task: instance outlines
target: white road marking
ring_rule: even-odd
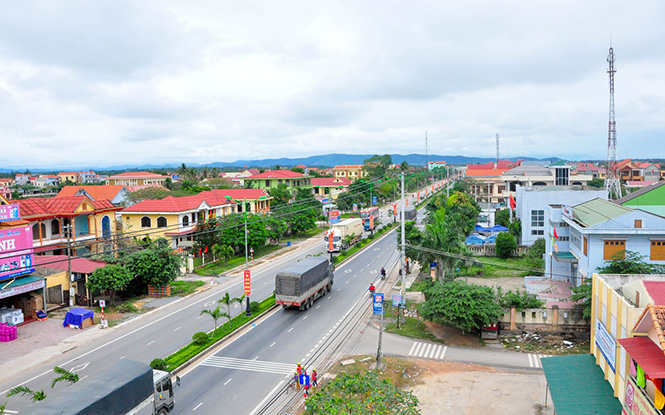
[[[345,269],[344,272],[347,273],[348,273],[352,272],[352,269]]]
[[[265,397],[250,413],[250,415],[255,415],[265,402],[274,394],[276,390],[278,390],[284,382],[284,380],[281,380],[276,386],[273,390],[268,393]]]
[[[18,414],[18,411],[15,411],[6,409],[3,411],[7,414]]]
[[[291,332],[294,328],[292,328],[294,327],[290,328],[287,332]]]
[[[317,305],[316,309],[320,308],[320,305]]]
[[[200,315],[196,318],[199,319],[201,318],[204,317],[204,315]]]
[[[342,288],[338,288],[337,291],[340,291],[341,289]]]
[[[413,353],[414,356],[417,356],[420,350],[424,343],[416,342],[416,348]]]
[[[145,345],[147,346],[153,343],[155,343],[155,340],[153,340],[149,342]]]
[[[182,327],[180,327],[180,326],[176,328],[172,331],[174,332],[180,329]]]
[[[262,284],[263,285],[268,284],[270,281],[267,281]]]
[[[82,377],[79,379],[79,381],[84,379],[88,377],[88,375],[86,375]]]
[[[328,300],[329,300],[333,297],[330,296],[328,296]]]
[[[308,316],[307,315],[303,317],[303,320],[307,319]]]
[[[417,342],[414,342],[409,352],[408,351],[408,355],[413,355],[413,352],[417,344]]]
[[[276,343],[277,342],[274,342],[268,347],[272,348]]]
[[[204,307],[207,307],[215,304],[215,301],[209,301],[211,302],[206,302],[204,305]]]
[[[349,284],[349,280],[348,281],[347,279],[346,284]]]
[[[444,346],[443,348],[443,352],[441,354],[440,359],[443,360],[447,350],[447,346]]]
[[[229,378],[224,384],[225,385],[227,385],[232,379],[233,378]]]
[[[75,373],[81,372],[83,370],[91,363],[89,362],[88,362],[72,367],[70,370],[70,372]]]
[[[194,406],[193,411],[196,411],[202,404],[202,402],[200,403],[195,407]]]
[[[125,356],[122,356],[118,359],[121,360],[125,358]]]

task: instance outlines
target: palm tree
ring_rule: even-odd
[[[231,315],[231,306],[233,303],[233,301],[228,292],[226,292],[224,296],[220,299],[219,298],[218,303],[223,304],[225,305],[227,310],[227,314]],[[230,325],[230,320],[229,323]]]
[[[214,258],[219,257],[225,265],[228,261],[235,253],[234,249],[228,245],[221,245],[215,244],[212,249]]]
[[[42,400],[46,398],[46,394],[43,390],[37,391],[32,391],[29,387],[25,386],[18,386],[11,389],[10,390],[7,395],[9,397],[20,394],[22,396],[26,395],[31,395],[31,399],[34,403]]]
[[[58,381],[66,381],[72,383],[76,383],[79,379],[79,375],[71,372],[67,370],[56,366],[54,368],[54,372],[61,375],[53,380],[51,385],[52,389]]]
[[[222,311],[221,312],[220,306],[218,306],[213,310],[211,310],[205,309],[200,312],[200,315],[207,314],[211,316],[214,321],[214,328],[213,335],[217,329],[217,323],[218,319],[224,317],[228,319],[229,321],[231,317],[229,314]]]

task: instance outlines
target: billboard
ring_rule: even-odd
[[[20,220],[19,205],[15,204],[9,205],[0,205],[0,222],[16,220]]]
[[[10,228],[0,230],[0,280],[12,278],[23,275],[29,274],[34,272],[33,257],[33,248],[32,229],[29,225],[22,227]]]
[[[334,211],[330,211],[330,223],[332,224],[339,223],[340,219],[340,212],[336,210],[332,210]]]

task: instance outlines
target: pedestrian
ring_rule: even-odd
[[[304,393],[304,398],[306,399],[308,397],[308,393],[309,385],[303,385]]]
[[[318,386],[317,376],[317,372],[316,369],[313,369],[312,372],[312,377],[311,375],[312,383],[312,387],[315,388]]]

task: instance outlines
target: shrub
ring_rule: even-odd
[[[150,366],[152,369],[159,370],[167,370],[168,366],[165,360],[160,358],[156,358],[151,361]]]
[[[369,240],[373,240],[375,238],[375,234],[370,234],[368,237]]]
[[[348,254],[348,250],[346,250],[342,249],[341,251],[340,249],[340,256],[347,256]]]
[[[512,253],[517,247],[515,239],[513,236],[506,232],[501,232],[496,239],[496,253],[498,258],[506,259],[510,257]]]
[[[121,304],[117,307],[117,311],[123,313],[135,313],[139,311],[138,309],[133,303],[129,302],[124,302],[126,303]]]
[[[199,345],[204,345],[209,339],[209,337],[207,333],[203,332],[197,332],[192,336],[193,342]]]
[[[259,302],[254,301],[250,303],[250,311],[253,313],[257,312],[260,310],[260,306]]]

